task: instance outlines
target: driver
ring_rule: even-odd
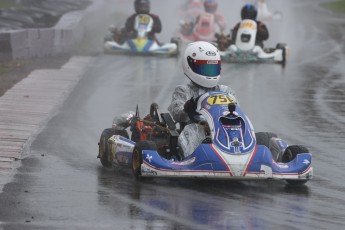
[[[256,38],[256,45],[261,46],[263,49],[263,41],[267,40],[269,37],[269,33],[267,28],[265,24],[260,21],[257,21],[257,15],[258,13],[256,7],[252,4],[247,4],[243,6],[241,12],[241,18],[242,20],[249,19],[255,21],[257,24],[257,29],[258,27]],[[232,33],[233,42],[235,43],[238,29],[239,29],[240,23],[239,23],[233,28]]]
[[[183,151],[185,157],[193,153],[193,152],[202,142],[206,137],[204,128],[201,124],[193,123],[190,119],[190,117],[196,114],[196,103],[195,98],[209,91],[221,91],[229,94],[236,98],[235,91],[229,87],[224,85],[217,85],[220,78],[221,66],[221,59],[218,49],[213,45],[207,42],[201,41],[189,43],[184,53],[182,61],[184,74],[191,80],[187,85],[178,85],[173,92],[171,104],[169,105],[168,109],[176,122],[187,124],[183,129],[178,139],[178,143]]]
[[[205,12],[206,12],[213,15],[215,19],[215,22],[218,26],[220,30],[221,31],[225,30],[226,26],[226,23],[224,18],[221,14],[217,12],[218,6],[218,2],[215,0],[205,0],[204,2],[204,6]]]
[[[214,16],[215,23],[219,28],[220,32],[221,31],[225,30],[226,26],[226,23],[224,18],[221,14],[217,12],[218,6],[218,2],[215,0],[205,0],[204,2],[204,6],[205,12]],[[197,23],[201,20],[203,19],[201,18],[206,16],[204,14],[200,14],[197,18],[195,24],[199,24]],[[206,17],[208,17],[207,14]]]
[[[136,38],[137,36],[137,32],[134,27],[135,27],[135,20],[138,15],[142,14],[149,15],[153,20],[153,26],[151,32],[148,33],[148,39],[153,40],[157,40],[155,36],[155,33],[160,33],[162,29],[161,21],[159,17],[157,15],[153,14],[150,13],[150,1],[148,0],[135,0],[134,5],[135,11],[137,12],[128,18],[125,24],[125,30],[130,38]]]
[[[215,0],[205,0],[203,4],[205,12],[199,14],[193,22],[189,22],[185,23],[182,27],[182,33],[188,35],[192,33],[194,28],[196,28],[196,31],[201,34],[210,34],[209,30],[213,27],[213,24],[217,28],[212,30],[216,31],[221,32],[225,30],[226,28],[226,23],[224,18],[221,14],[217,12],[218,6],[218,2]]]

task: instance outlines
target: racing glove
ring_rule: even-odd
[[[197,104],[195,100],[193,99],[195,98],[193,98],[189,99],[189,100],[185,102],[184,107],[184,111],[188,114],[194,113],[197,107]]]

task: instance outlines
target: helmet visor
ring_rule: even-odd
[[[198,60],[194,59],[189,56],[188,55],[187,59],[189,67],[191,68],[194,73],[205,76],[210,77],[214,77],[220,75],[221,67],[221,61],[219,60]]]

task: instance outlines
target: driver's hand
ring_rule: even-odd
[[[197,104],[195,100],[192,98],[188,100],[184,105],[184,111],[189,114],[190,113],[195,112],[196,108],[197,108]]]

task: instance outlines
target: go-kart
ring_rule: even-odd
[[[136,32],[134,36],[132,35],[128,35],[123,29],[121,30],[113,26],[109,27],[110,34],[107,34],[104,39],[104,52],[108,54],[121,54],[128,53],[126,54],[147,55],[161,55],[178,56],[179,52],[180,40],[179,38],[172,38],[170,43],[161,44],[154,39],[150,39],[148,35],[152,29],[153,24],[153,20],[151,16],[145,14],[141,14],[136,17],[135,22],[135,28]]]
[[[201,41],[213,42],[215,39],[215,35],[216,33],[220,33],[221,31],[215,20],[215,16],[214,15],[209,13],[203,12],[204,13],[198,15],[198,19],[197,22],[193,21],[181,21],[180,24],[180,28],[178,32],[177,37],[181,37],[182,41],[188,42]]]
[[[302,184],[313,178],[313,169],[311,164],[312,156],[306,147],[299,145],[289,145],[273,133],[265,132],[254,133],[253,126],[248,118],[236,103],[235,99],[223,92],[214,91],[206,93],[197,99],[197,116],[192,117],[195,121],[204,126],[206,137],[193,153],[185,157],[178,145],[178,138],[180,131],[171,117],[170,113],[158,113],[158,104],[152,103],[149,116],[141,120],[138,112],[123,116],[125,119],[115,119],[112,128],[105,129],[101,134],[98,157],[104,166],[130,170],[137,179],[149,177],[192,178],[242,180],[259,180],[268,179],[285,180],[291,184]],[[130,140],[127,130],[128,126],[132,132]]]
[[[230,45],[226,50],[220,52],[221,57],[223,61],[227,62],[236,63],[245,63],[249,62],[264,63],[276,63],[281,64],[285,66],[287,59],[289,50],[286,44],[282,43],[278,43],[275,48],[262,48],[261,46],[254,44],[256,43],[257,23],[252,20],[246,19],[241,22],[236,36],[235,43]]]

